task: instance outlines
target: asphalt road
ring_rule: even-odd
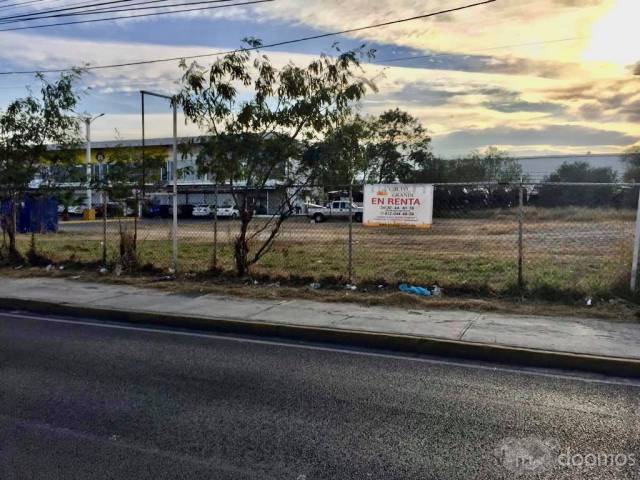
[[[0,314],[0,479],[206,478],[215,479],[349,479],[640,478],[640,382],[493,367],[488,365],[333,348],[322,346],[149,329],[95,322]]]

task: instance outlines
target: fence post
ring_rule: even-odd
[[[217,247],[218,225],[218,216],[217,212],[218,208],[218,182],[216,177],[215,190],[215,194],[214,192],[215,197],[214,218],[214,237],[213,254],[212,263],[213,269],[217,269]]]
[[[636,291],[637,286],[638,264],[638,259],[640,251],[640,188],[639,193],[638,199],[636,219],[634,242],[632,265],[631,271],[630,288],[632,293]]]
[[[102,194],[103,206],[103,238],[102,255],[102,259],[103,267],[107,267],[107,217],[108,199],[106,191],[103,190]]]
[[[172,219],[172,261],[173,273],[177,275],[178,263],[178,187],[177,189],[178,177],[177,150],[177,105],[174,101],[173,108],[173,135],[172,158],[172,178],[173,182],[172,189],[173,197],[172,202],[173,206]]]
[[[353,211],[352,213],[353,198],[352,183],[350,183],[349,188],[349,216],[348,239],[348,280],[349,284],[353,284]]]
[[[523,258],[524,254],[523,249],[523,235],[524,213],[524,188],[521,183],[519,190],[519,194],[518,221],[518,288],[522,291],[524,287],[523,270]]]

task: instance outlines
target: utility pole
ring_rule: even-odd
[[[177,150],[177,103],[174,96],[166,95],[148,91],[141,90],[140,92],[143,99],[145,95],[153,96],[170,100],[172,106],[173,130],[172,166],[172,218],[172,229],[171,233],[172,239],[172,264],[173,274],[177,273],[178,261],[178,195]],[[144,110],[143,108],[142,113],[144,127]],[[142,107],[144,108],[144,100],[142,101]]]
[[[105,113],[102,113],[92,118],[90,115],[84,118],[85,123],[86,141],[86,157],[85,161],[86,165],[86,197],[86,206],[88,210],[92,209],[92,205],[91,172],[92,159],[91,158],[91,123],[98,118],[102,117]]]

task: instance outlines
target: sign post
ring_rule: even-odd
[[[434,186],[430,184],[373,184],[364,186],[364,209],[363,222],[364,226],[396,226],[426,229],[431,228],[433,217],[433,204]]]

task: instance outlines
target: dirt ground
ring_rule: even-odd
[[[351,258],[348,250],[349,224],[345,221],[333,221],[317,224],[304,217],[293,218],[286,221],[272,250],[253,267],[252,273],[280,278],[294,276],[319,280],[331,277],[354,283],[386,283],[409,282],[428,286],[436,284],[461,294],[500,294],[513,291],[518,283],[518,218],[511,214],[497,214],[479,218],[436,218],[431,230],[353,226]],[[523,230],[523,279],[529,292],[548,298],[569,297],[574,300],[590,297],[607,297],[624,291],[629,282],[634,225],[632,216],[592,209],[562,216],[557,210],[551,212],[537,211],[525,218]],[[217,268],[233,270],[233,242],[239,225],[238,221],[220,220],[215,235],[213,220],[180,220],[178,225],[180,272],[205,272],[212,266],[215,237]],[[102,253],[102,222],[74,222],[61,222],[59,233],[37,236],[37,247],[55,262],[98,262]],[[140,263],[166,270],[171,266],[171,220],[142,219],[138,224],[138,252]],[[107,225],[108,258],[112,261],[118,256],[119,229],[133,230],[133,219],[109,221]],[[259,232],[267,220],[255,219],[249,232],[256,235],[251,244],[254,249],[268,234],[268,229]],[[24,251],[29,247],[29,237],[21,236],[20,243]]]

